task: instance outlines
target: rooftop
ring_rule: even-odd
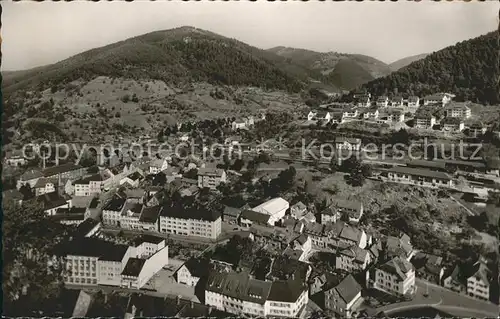
[[[343,299],[346,304],[350,303],[355,297],[357,295],[361,292],[362,288],[360,284],[356,281],[352,275],[349,275],[343,279],[337,286],[333,288],[337,291],[338,295]]]
[[[198,207],[184,207],[177,205],[173,206],[165,205],[161,211],[160,215],[166,217],[184,219],[203,220],[212,222],[216,220],[221,217],[220,212],[216,211],[212,211],[202,207],[196,208]]]
[[[253,208],[252,209],[252,210],[265,214],[273,215],[289,207],[289,202],[284,199],[280,197],[278,197],[267,201]]]
[[[121,211],[126,202],[126,200],[125,198],[121,198],[115,197],[109,201],[104,207],[103,210],[113,211],[117,212]]]
[[[64,254],[66,255],[81,256],[94,257],[98,258],[102,260],[111,261],[115,261],[117,262],[122,260],[129,247],[125,245],[116,244],[111,242],[106,241],[102,239],[91,237],[84,237],[75,239],[67,243],[64,247]]]
[[[405,259],[398,256],[399,257],[395,257],[379,267],[379,269],[380,269],[386,272],[397,275],[402,280],[406,279],[408,271],[414,270],[414,266],[409,262]]]
[[[200,168],[198,171],[198,175],[207,176],[215,176],[220,177],[223,175],[224,171],[224,170],[212,167],[207,167],[205,168]]]
[[[394,167],[388,170],[389,172],[401,174],[406,174],[410,175],[417,176],[432,178],[436,178],[444,180],[452,180],[452,179],[448,174],[441,172],[426,170],[407,167],[402,167],[398,166],[400,167]]]
[[[241,218],[247,219],[254,222],[267,224],[271,216],[266,214],[261,213],[251,210],[243,210],[240,215],[240,219]]]
[[[143,267],[146,262],[146,259],[132,257],[130,258],[129,258],[126,265],[121,274],[125,276],[138,277]]]
[[[71,163],[66,163],[68,164],[64,164],[57,166],[47,168],[44,170],[42,172],[45,177],[50,177],[55,175],[72,171],[82,169],[82,166]]]

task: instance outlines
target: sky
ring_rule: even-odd
[[[495,30],[498,26],[498,12],[500,5],[498,1],[474,2],[452,1],[448,2],[412,1],[384,2],[336,2],[302,1],[275,2],[223,1],[177,2],[137,0],[133,2],[112,1],[36,2],[27,1],[2,3],[2,70],[19,70],[54,63],[84,51],[150,32],[184,26],[191,26],[211,31],[263,49],[279,46],[287,46],[323,52],[331,51],[369,55],[387,63],[412,55],[436,51],[448,46]]]

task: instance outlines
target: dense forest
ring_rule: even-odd
[[[464,41],[431,54],[424,59],[415,62],[388,76],[367,83],[361,86],[377,96],[398,92],[421,96],[438,92],[450,92],[456,95],[456,100],[461,101],[469,100],[474,102],[486,104],[495,104],[500,102],[500,98],[498,93],[499,65],[498,55],[499,49],[498,35],[495,31],[470,40]]]

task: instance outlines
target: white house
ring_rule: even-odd
[[[127,200],[119,219],[120,223],[120,228],[132,230],[158,231],[158,225],[161,206],[157,206],[147,207],[142,204]]]
[[[325,308],[334,312],[342,318],[348,318],[352,316],[352,314],[357,308],[362,300],[361,296],[362,288],[360,284],[356,281],[352,275],[348,275],[347,277],[342,280],[339,284],[325,291]]]
[[[396,108],[404,107],[403,106],[403,97],[401,96],[395,96],[397,97],[393,97],[390,102],[391,107]]]
[[[167,169],[168,167],[168,163],[167,159],[155,159],[150,163],[149,170],[149,174],[152,175],[158,174],[158,173]]]
[[[260,213],[265,214],[270,216],[269,222],[272,226],[279,220],[280,220],[284,217],[286,212],[289,208],[289,202],[280,197],[278,197],[267,201],[251,209]]]
[[[121,274],[122,287],[140,289],[146,286],[153,277],[164,267],[168,264],[168,246],[165,246],[154,254],[145,259],[136,257],[129,258]]]
[[[356,245],[338,250],[335,258],[336,262],[336,269],[342,269],[350,273],[362,271],[366,269],[371,262],[371,256],[368,250],[363,249]]]
[[[437,104],[445,105],[451,101],[455,96],[455,95],[447,93],[439,93],[435,94],[424,97],[424,105]]]
[[[40,178],[33,187],[33,188],[35,192],[35,196],[43,195],[43,194],[55,192],[56,190],[56,185],[53,180],[49,180],[45,178]]]
[[[15,167],[24,165],[27,163],[26,159],[22,156],[16,156],[16,155],[14,156],[6,157],[4,162],[7,165]]]
[[[450,118],[445,118],[442,122],[442,129],[443,131],[454,132],[460,132],[464,130],[465,126],[464,122],[461,118],[457,117],[448,117]]]
[[[488,267],[485,260],[481,259],[475,263],[472,275],[467,278],[467,293],[468,295],[477,299],[488,301],[490,300],[490,286],[493,281],[492,273]]]
[[[419,106],[420,100],[418,96],[410,96],[408,99],[408,107],[413,108],[417,108]]]
[[[103,208],[102,212],[102,216],[103,224],[117,227],[120,226],[121,213],[124,207],[126,202],[125,198],[114,197],[110,200],[106,204]]]
[[[178,207],[164,207],[160,212],[159,227],[161,233],[170,233],[178,235],[202,237],[212,239],[217,239],[221,233],[221,214],[216,212],[190,209],[182,209]]]
[[[380,96],[377,98],[376,105],[378,107],[382,107],[384,108],[388,106],[389,100],[387,96]]]
[[[433,127],[436,123],[436,119],[434,116],[426,115],[420,115],[415,117],[415,122],[414,126],[417,128],[424,129],[432,129]]]
[[[200,168],[198,171],[198,188],[205,188],[216,189],[220,183],[227,183],[227,177],[226,173],[223,169],[213,168]]]
[[[192,258],[185,262],[182,266],[177,269],[174,275],[175,275],[177,282],[185,285],[195,287],[201,278],[208,275],[209,269],[208,261],[204,259]]]
[[[291,318],[298,316],[308,302],[308,290],[306,285],[301,282],[300,278],[295,279],[291,278],[286,281],[264,281],[251,278],[246,272],[224,272],[220,273],[216,273],[210,276],[205,290],[205,303],[217,309],[238,315],[265,316],[279,316]]]
[[[308,121],[312,121],[316,117],[317,113],[316,111],[312,111],[311,109],[307,115],[307,119]]]
[[[349,109],[345,109],[342,111],[343,117],[344,119],[353,118],[357,118],[359,115],[358,110],[353,108],[347,108]]]
[[[447,105],[445,109],[445,116],[447,117],[451,117],[456,118],[454,117],[463,118],[470,118],[472,114],[470,108],[464,104],[462,103],[452,103],[448,105]]]
[[[413,265],[405,259],[400,257],[396,257],[375,269],[375,277],[373,280],[373,287],[393,295],[402,296],[413,293],[415,289],[415,270]]]
[[[369,107],[371,106],[371,102],[370,95],[363,95],[355,98],[356,99],[356,103],[355,101],[357,107]]]
[[[73,183],[74,191],[74,196],[93,196],[102,192],[103,188],[103,177],[99,174],[95,174],[91,176],[83,179],[78,180]]]
[[[378,118],[380,114],[378,108],[373,108],[366,110],[363,114],[363,118],[366,119],[371,119],[373,120]]]
[[[361,140],[358,138],[351,138],[338,137],[335,141],[337,151],[344,150],[359,151],[361,147]]]

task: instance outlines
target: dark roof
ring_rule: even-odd
[[[139,220],[141,222],[153,223],[157,221],[159,217],[161,209],[161,206],[155,206],[149,207],[143,206],[141,214]]]
[[[193,257],[184,263],[184,265],[189,271],[191,275],[191,276],[199,278],[203,277],[208,276],[209,272],[209,261],[208,259],[200,258],[195,258]]]
[[[42,177],[44,176],[43,173],[37,170],[33,170],[33,169],[23,173],[20,178],[20,180],[25,181],[26,181]]]
[[[82,169],[82,166],[71,163],[66,163],[68,164],[63,164],[61,165],[48,168],[47,168],[41,172],[46,177],[54,176],[54,175],[72,171]]]
[[[198,171],[198,175],[215,176],[221,177],[223,174],[224,170],[216,168],[200,168]]]
[[[358,201],[353,200],[339,199],[332,199],[332,205],[338,208],[339,209],[350,209],[358,211],[360,211],[362,207],[362,203]]]
[[[268,223],[269,219],[270,219],[270,215],[264,214],[251,210],[248,210],[246,209],[242,211],[240,215],[240,218],[244,218],[254,222],[261,223]]]
[[[356,281],[352,275],[349,275],[345,278],[335,287],[332,289],[335,289],[340,297],[344,300],[346,304],[352,301],[356,295],[360,293],[362,289],[361,285]]]
[[[467,161],[446,159],[436,159],[433,161],[439,162],[443,162],[446,164],[469,166],[477,168],[482,168],[486,167],[485,163],[481,162]]]
[[[127,177],[130,179],[134,181],[142,179],[143,177],[139,172],[135,172],[133,173],[128,175]]]
[[[50,192],[52,193],[47,193],[39,196],[38,195],[37,200],[42,202],[45,210],[55,208],[67,204],[67,202],[65,198],[61,196],[56,192]]]
[[[93,209],[97,208],[97,207],[99,203],[99,199],[98,197],[94,197],[90,202],[88,207],[89,209]]]
[[[116,211],[121,211],[126,202],[126,200],[125,198],[121,198],[115,197],[109,201],[104,207],[103,210]]]
[[[52,183],[52,184],[54,183],[49,180],[45,178],[39,178],[38,180],[33,187],[34,188],[38,188],[45,187],[47,183]]]
[[[266,301],[270,293],[272,282],[264,281],[250,278],[249,274],[242,272],[230,272],[228,273],[213,273],[209,278],[207,283],[206,290],[228,296],[236,299],[256,303],[263,305]]]
[[[231,216],[237,218],[240,214],[242,210],[241,208],[230,207],[230,206],[225,205],[223,213],[224,216]]]
[[[76,237],[84,237],[93,229],[100,224],[100,222],[96,220],[91,218],[88,218],[81,223],[80,223],[74,233]]]
[[[149,243],[158,244],[165,240],[164,238],[148,235],[142,235],[138,237],[136,237],[133,241],[133,245],[136,247],[142,244],[143,243]]]
[[[434,168],[445,169],[445,163],[432,160],[410,160],[406,162],[407,166],[412,167],[423,167]]]
[[[411,270],[415,267],[409,262],[405,259],[400,257],[395,257],[379,267],[381,269],[386,272],[399,276],[402,280],[406,279],[406,273]]]
[[[73,183],[76,184],[89,184],[90,182],[97,181],[102,181],[103,179],[101,175],[99,174],[94,174],[94,175],[84,178],[78,180]]]
[[[273,301],[282,302],[296,302],[297,300],[306,288],[303,282],[298,278],[291,279],[284,281],[275,281],[272,283],[268,298]]]
[[[339,137],[335,139],[335,143],[344,143],[346,142],[352,144],[359,144],[361,143],[361,139],[357,138],[351,138]]]
[[[140,273],[146,261],[146,259],[132,257],[130,258],[129,258],[126,265],[121,274],[125,276],[130,276],[135,277],[139,276]]]
[[[221,215],[219,211],[205,209],[203,208],[189,207],[173,206],[165,205],[162,209],[160,215],[166,217],[176,218],[181,219],[189,219],[210,221],[212,222],[217,220]]]
[[[458,117],[448,117],[443,120],[443,124],[453,124],[458,125],[465,122],[464,121],[464,120]]]
[[[103,260],[110,261],[121,261],[129,247],[125,245],[116,244],[111,242],[106,241],[102,239],[90,237],[85,237],[83,238],[77,238],[68,242],[64,246],[64,255],[70,255],[81,256],[96,257]]]
[[[389,172],[419,176],[425,177],[442,179],[447,180],[452,180],[452,178],[447,174],[442,172],[426,170],[419,169],[407,167],[402,167],[398,166],[392,168],[388,170]]]

